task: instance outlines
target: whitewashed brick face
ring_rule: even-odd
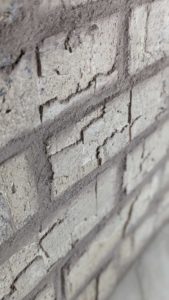
[[[12,300],[17,299],[21,299],[27,295],[42,279],[46,274],[46,270],[43,261],[43,259],[39,257],[37,257],[32,263],[25,271],[15,282],[15,286],[14,284],[16,290],[13,294],[10,299]]]
[[[2,205],[8,206],[8,211],[6,207],[6,216],[4,216],[4,220],[8,220],[9,224],[13,224],[14,228],[18,229],[24,225],[27,220],[31,218],[37,211],[38,207],[38,197],[37,190],[35,182],[27,157],[29,150],[19,155],[12,158],[0,166],[0,185],[1,199],[6,202]],[[11,221],[9,221],[9,215],[11,215]],[[7,231],[9,230],[7,225]]]
[[[52,221],[45,231],[41,235],[41,244],[44,250],[48,253],[49,259],[49,265],[51,265],[66,255],[67,252],[71,250],[71,248],[94,228],[96,224],[98,224],[115,206],[118,191],[119,187],[117,183],[118,173],[118,168],[115,164],[112,168],[109,168],[98,176],[95,182],[95,180],[84,189],[81,192],[78,197],[73,200],[71,205],[67,209],[63,209],[55,215]]]
[[[159,59],[169,54],[169,41],[168,34],[169,26],[168,22],[169,14],[168,0],[163,0],[161,1],[156,1],[152,3],[141,5],[132,10],[131,16],[130,29],[130,62],[129,69],[131,74],[132,74],[144,68],[144,67],[153,63]]]
[[[169,218],[169,162],[168,158],[169,148],[168,122],[169,108],[169,9],[168,0],[141,1],[111,0],[60,0],[38,1],[0,0],[0,300],[107,300],[124,272],[136,258],[151,238]]]
[[[85,253],[79,258],[79,260],[67,269],[64,269],[66,286],[65,285],[67,299],[73,298],[78,291],[92,274],[98,269],[102,261],[106,260],[106,259],[111,252],[122,236],[123,232],[123,228],[125,224],[128,215],[129,209],[127,208],[120,214],[115,216],[112,220],[100,233],[89,247]]]
[[[142,181],[146,176],[156,165],[167,153],[169,148],[169,142],[168,133],[169,123],[167,120],[167,122],[157,129],[157,131],[151,135],[135,148],[134,151],[130,152],[127,157],[127,161],[126,170],[124,178],[124,187],[126,188],[127,192],[128,193],[137,186],[137,184],[141,183]]]
[[[15,70],[13,70],[10,76],[5,74],[0,74],[0,125],[0,134],[1,138],[0,145],[1,147],[5,146],[8,142],[16,137],[20,136],[24,131],[30,131],[40,125],[40,121],[38,107],[39,104],[38,99],[37,86],[36,88],[34,69],[31,67],[35,64],[30,56],[26,56],[19,64]]]
[[[79,91],[86,89],[95,76],[106,75],[112,68],[114,64],[116,54],[118,26],[119,18],[118,13],[113,16],[96,21],[81,29],[73,30],[67,34],[62,33],[58,36],[54,36],[44,41],[44,43],[40,49],[40,54],[42,66],[42,78],[40,78],[38,82],[40,99],[42,104],[53,98],[59,101],[64,100]],[[96,82],[96,89],[97,87],[97,80]]]
[[[159,73],[155,76],[141,83],[134,87],[132,91],[131,116],[131,137],[134,138],[140,133],[142,132],[151,125],[162,117],[168,112],[169,104],[169,70],[167,67],[165,70]]]

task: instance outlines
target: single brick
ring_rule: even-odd
[[[141,252],[152,237],[161,227],[168,219],[169,217],[169,193],[167,193],[162,197],[160,197],[160,204],[153,213],[153,214],[150,213],[132,234],[129,234],[123,241],[120,245],[118,252],[119,254],[119,268],[123,268],[128,265],[132,263],[135,259]]]
[[[89,126],[84,133],[84,143],[89,145],[91,153],[95,149],[96,149],[98,160],[103,163],[115,155],[125,146],[126,146],[129,140],[128,117],[128,108],[130,100],[128,91],[127,92],[114,99],[113,98],[113,102],[108,103],[105,108],[105,113],[102,119],[100,119],[96,122]]]
[[[129,33],[130,31],[130,59],[129,70],[131,74],[136,72],[153,63],[159,59],[165,56],[169,55],[169,39],[168,34],[169,28],[169,24],[168,20],[169,16],[169,11],[168,0],[159,0],[152,3],[146,4],[141,5],[133,9],[131,13],[131,19]]]
[[[101,265],[107,258],[111,253],[118,242],[122,237],[123,232],[123,228],[128,217],[129,210],[124,208],[122,212],[112,218],[111,222],[109,222],[103,230],[96,236],[95,240],[91,243],[86,251],[79,259],[79,260],[70,265],[68,269],[64,269],[64,273],[65,289],[66,299],[72,299],[84,284],[90,277]]]
[[[81,139],[76,140],[76,143],[68,146],[63,149],[59,145],[61,151],[51,156],[50,158],[54,174],[53,178],[52,189],[54,199],[59,194],[65,191],[69,187],[81,179],[95,169],[101,163],[109,159],[114,155],[118,153],[121,148],[126,145],[129,139],[128,116],[129,94],[127,93],[114,99],[114,101],[106,105],[101,114],[98,115],[98,110],[94,115],[99,117],[94,118],[89,124],[80,131],[79,128],[79,136],[81,132]],[[77,136],[73,127],[68,133],[69,137],[74,135]],[[48,147],[49,154],[55,152],[50,149],[55,149],[55,142],[53,147],[50,142],[50,147]],[[64,132],[62,132],[62,136],[64,136]],[[78,128],[79,125],[75,127]]]
[[[75,29],[66,34],[62,33],[56,36],[51,37],[45,40],[43,44],[40,48],[40,56],[42,68],[42,77],[38,79],[39,93],[42,104],[49,100],[55,98],[60,101],[70,97],[80,91],[85,89],[91,85],[92,81],[95,82],[95,77],[109,74],[115,62],[116,52],[119,17],[119,14],[115,14],[110,17],[100,19],[81,29]],[[96,81],[96,89],[97,87],[97,79]]]
[[[5,200],[2,194],[0,192],[0,244],[2,243],[10,237],[11,237],[13,233],[11,212],[8,204]]]
[[[157,200],[156,197],[157,193],[161,191],[168,186],[169,165],[169,162],[167,162],[164,167],[156,172],[148,183],[145,184],[141,190],[134,197],[131,201],[131,208],[132,210],[128,224],[125,231],[126,233],[130,231],[138,222],[143,217],[144,217],[153,203],[153,202]]]
[[[38,293],[38,294],[35,298],[34,300],[56,300],[55,295],[55,291],[53,283],[49,283],[42,291]]]
[[[12,272],[11,274],[10,266],[9,262],[8,262],[4,263],[4,264],[0,266],[0,299],[3,299],[4,296],[10,293],[10,288],[13,281]]]
[[[20,274],[20,275],[14,283],[14,292],[10,298],[8,299],[13,300],[20,300],[22,299],[37,286],[46,274],[46,271],[44,263],[42,258],[41,257],[37,257],[25,270],[24,272]]]
[[[62,151],[58,153],[55,155],[51,156],[51,162],[54,174],[53,178],[52,189],[52,194],[54,198],[58,195],[63,192],[69,187],[78,181],[97,167],[98,163],[97,164],[97,159],[95,155],[95,153],[91,153],[89,149],[81,142],[68,148],[66,148]]]
[[[153,300],[162,299],[168,299],[168,282],[169,270],[167,262],[169,257],[168,248],[168,226],[162,230],[162,235],[161,233],[149,247],[147,251],[140,257],[136,266],[138,275],[141,281],[142,290],[144,295],[144,299],[155,299]]]
[[[108,266],[101,274],[99,277],[98,286],[98,299],[100,300],[104,300],[109,298],[111,294],[115,285],[116,285],[117,280],[118,270],[115,261],[112,261]]]
[[[39,252],[39,248],[36,242],[30,242],[29,244],[23,247],[17,252],[10,257],[9,261],[10,267],[12,274],[13,278],[16,278],[26,267],[37,257]]]
[[[0,187],[1,193],[6,201],[10,208],[14,223],[15,227],[18,228],[22,227],[29,218],[34,215],[38,208],[38,198],[37,191],[33,175],[28,162],[27,157],[29,150],[12,158],[0,166]]]
[[[131,137],[133,138],[143,131],[167,113],[169,108],[169,67],[163,71],[147,80],[140,83],[134,87],[132,91],[131,106]]]
[[[19,63],[11,73],[10,75],[2,73],[0,75],[0,125],[0,137],[1,135],[0,147],[4,146],[11,140],[19,136],[24,132],[32,131],[35,128],[40,125],[39,109],[38,108],[39,104],[38,101],[37,90],[33,65],[35,63],[29,55],[25,55]]]
[[[95,300],[96,298],[96,280],[93,280],[83,291],[79,296],[77,299],[78,300]]]
[[[109,213],[115,206],[117,202],[118,197],[119,185],[119,174],[118,169],[116,165],[113,165],[113,167],[107,169],[104,172],[97,176],[97,193],[96,197],[97,203],[97,215],[102,217]]]
[[[157,129],[153,134],[149,136],[131,152],[128,154],[127,158],[126,169],[124,177],[124,186],[126,189],[127,193],[130,193],[145,177],[168,152],[169,146],[168,129],[169,131],[169,123],[168,121]]]

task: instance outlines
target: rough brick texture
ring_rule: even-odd
[[[0,300],[108,300],[122,276],[152,238],[169,219],[169,162],[168,158],[169,150],[169,10],[168,0],[68,0],[29,0],[0,0]]]

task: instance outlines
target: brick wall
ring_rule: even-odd
[[[151,239],[169,219],[169,134],[169,34],[169,9],[168,0],[99,0],[95,1],[75,0],[29,0],[0,0],[0,300],[107,300],[123,274]]]

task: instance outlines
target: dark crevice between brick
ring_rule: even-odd
[[[40,105],[39,108],[39,113],[41,124],[43,120],[43,105]]]
[[[36,62],[37,68],[37,75],[38,77],[42,77],[42,71],[41,60],[40,55],[39,48],[40,47],[36,46],[35,51]]]
[[[129,131],[129,139],[130,143],[132,139],[132,134],[131,130],[132,126],[131,127],[132,123],[131,125],[132,121],[132,90],[130,90],[130,98],[128,106],[128,117]]]

